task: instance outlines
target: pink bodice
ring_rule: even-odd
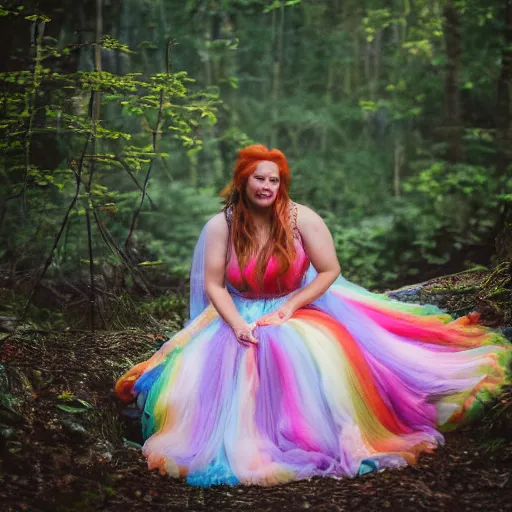
[[[296,252],[296,256],[288,270],[283,275],[279,276],[279,265],[274,255],[270,258],[266,269],[264,275],[262,284],[259,282],[255,274],[256,257],[252,258],[244,269],[240,270],[234,247],[230,252],[231,254],[226,269],[226,278],[229,284],[242,293],[250,295],[263,296],[283,295],[291,292],[299,288],[304,275],[309,265],[309,260],[300,241],[295,239]]]
[[[279,276],[279,265],[275,256],[271,256],[267,265],[264,275],[262,284],[259,281],[255,273],[255,268],[257,257],[254,255],[244,269],[240,269],[235,251],[232,245],[226,268],[226,280],[231,286],[244,295],[260,297],[284,295],[289,293],[299,288],[305,273],[309,266],[310,262],[302,243],[301,237],[296,225],[296,206],[292,203],[292,213],[290,220],[294,234],[294,239],[296,255],[291,265],[285,273]]]

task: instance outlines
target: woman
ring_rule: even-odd
[[[289,200],[290,171],[283,153],[256,144],[240,150],[224,212],[212,218],[203,230],[194,255],[191,276],[191,319],[185,328],[165,343],[150,359],[135,366],[119,379],[115,390],[123,401],[137,400],[143,411],[144,454],[150,467],[175,477],[184,476],[193,485],[238,484],[270,485],[314,476],[349,477],[382,467],[399,467],[415,461],[420,452],[430,452],[444,440],[438,428],[450,429],[468,420],[476,404],[509,381],[504,372],[512,356],[504,337],[477,324],[477,313],[454,321],[436,307],[402,303],[368,291],[341,278],[331,235],[318,214]]]

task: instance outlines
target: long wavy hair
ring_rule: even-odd
[[[290,182],[290,172],[285,154],[276,149],[269,149],[262,145],[250,145],[239,150],[237,160],[234,167],[233,178],[221,193],[225,200],[224,209],[231,208],[232,212],[231,231],[231,238],[240,268],[245,268],[251,258],[257,251],[256,227],[249,208],[249,204],[246,193],[246,186],[249,178],[261,161],[270,161],[275,163],[279,168],[280,184],[277,196],[272,206],[273,212],[269,239],[258,253],[255,270],[257,277],[261,284],[270,257],[275,256],[279,266],[279,275],[284,274],[289,268],[295,256],[295,248],[292,229],[290,223],[289,205],[290,201],[288,193]]]

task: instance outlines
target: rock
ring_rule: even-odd
[[[387,293],[388,297],[395,300],[399,300],[405,302],[422,302],[421,292],[425,289],[423,285],[415,285],[417,286],[405,287],[397,290],[391,291]]]
[[[7,332],[14,332],[16,327],[16,323],[17,321],[16,317],[8,316],[0,316],[0,331]]]
[[[99,462],[110,462],[112,459],[112,454],[114,451],[114,447],[109,441],[105,440],[99,440],[93,444],[90,449],[91,455],[92,460]]]
[[[503,334],[508,340],[512,342],[512,327],[507,327],[502,330]]]
[[[13,408],[12,404],[16,403],[16,400],[10,395],[5,395],[0,398],[0,423],[4,424],[8,426],[21,426],[24,422],[24,417]]]
[[[23,446],[21,442],[17,441],[8,441],[6,444],[6,451],[10,453],[11,454],[17,454],[22,451]]]
[[[140,450],[144,447],[138,443],[135,442],[125,438],[123,438],[123,446],[128,447],[135,448],[139,450]]]
[[[78,438],[83,440],[88,438],[90,435],[84,426],[67,418],[60,421],[64,431],[73,437]]]
[[[114,446],[108,441],[100,439],[89,446],[86,452],[75,456],[74,461],[77,465],[90,466],[90,465],[99,463],[101,464],[110,462],[113,458]]]
[[[8,426],[4,424],[0,424],[0,445],[5,445],[6,442],[15,436],[17,429]]]
[[[122,415],[130,419],[138,419],[141,417],[142,413],[141,408],[137,407],[137,405],[135,404],[131,404],[123,409],[122,411]]]

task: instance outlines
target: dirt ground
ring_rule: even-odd
[[[102,333],[70,332],[54,333],[27,331],[4,338],[0,351],[0,423],[1,460],[0,509],[7,511],[184,511],[280,511],[311,510],[326,511],[385,510],[512,511],[512,438],[492,436],[481,424],[446,436],[446,444],[438,449],[435,455],[424,455],[415,467],[372,473],[358,478],[341,480],[316,478],[270,488],[249,486],[198,488],[148,470],[136,442],[140,442],[137,421],[126,417],[112,391],[115,380],[126,368],[154,352],[162,340],[162,336],[132,331]]]

